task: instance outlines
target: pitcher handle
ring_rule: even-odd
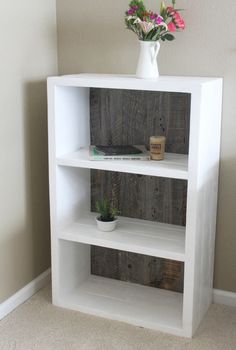
[[[154,48],[154,52],[152,60],[153,64],[154,63],[157,57],[159,51],[160,45],[160,44],[158,40],[155,44]]]

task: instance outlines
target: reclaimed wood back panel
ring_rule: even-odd
[[[106,277],[145,285],[165,289],[182,292],[183,288],[183,274],[184,264],[175,261],[164,259],[133,253],[110,249],[100,248],[102,247],[92,246],[92,273],[98,275]]]
[[[90,97],[91,144],[115,145],[130,144],[144,144],[149,148],[149,138],[153,135],[164,135],[167,137],[166,152],[188,154],[189,134],[190,95],[181,93],[156,92],[104,89],[90,89]],[[132,217],[181,225],[185,225],[186,211],[187,181],[179,180],[96,170],[91,170],[91,210],[95,212],[95,203],[105,196],[112,198],[114,203],[119,209],[123,216]],[[93,246],[91,250],[91,273],[108,277],[182,292],[183,288],[183,263],[99,247]]]

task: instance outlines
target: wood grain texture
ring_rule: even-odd
[[[92,274],[129,282],[165,289],[181,292],[183,291],[183,275],[184,263],[164,259],[133,253],[127,252],[95,246],[91,246],[91,251],[91,272]],[[109,269],[107,267],[109,261]]]
[[[153,135],[163,135],[167,137],[166,150],[168,152],[188,154],[189,136],[190,94],[180,93],[155,92],[145,91],[120,90],[112,89],[94,89],[90,89],[91,143],[108,145],[129,144],[144,144],[149,148],[149,138]]]
[[[92,89],[90,91],[90,108],[91,144],[115,145],[124,144],[145,144],[149,149],[149,138],[153,135],[163,135],[167,137],[166,152],[188,154],[189,135],[190,95],[181,93],[156,92],[104,89]],[[97,170],[91,170],[91,210],[95,212],[95,203],[105,196],[112,198],[114,205],[118,207],[123,216],[131,217],[180,225],[185,225],[186,217],[186,207],[187,181]],[[98,247],[91,247],[91,273],[98,275],[123,280],[181,292],[183,288],[183,263],[169,260],[153,258],[148,256]]]
[[[184,226],[186,219],[186,207],[187,181],[183,180],[177,180],[140,175],[97,170],[91,170],[91,207],[92,211],[96,211],[96,201],[100,201],[105,197],[113,199],[113,203],[119,210],[121,215],[129,217],[174,224]]]

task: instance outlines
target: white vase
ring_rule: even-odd
[[[140,46],[140,51],[138,63],[136,73],[136,77],[144,79],[145,78],[158,78],[159,76],[158,66],[157,61],[157,56],[160,48],[160,44],[159,41],[143,41],[139,40]]]
[[[115,220],[111,221],[105,221],[107,222],[99,220],[99,216],[98,215],[95,219],[97,223],[97,226],[100,231],[109,232],[115,230],[117,223],[118,219],[116,218]]]

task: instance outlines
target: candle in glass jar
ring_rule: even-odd
[[[150,156],[152,160],[162,160],[164,159],[165,147],[166,137],[164,136],[151,136],[150,139]]]

